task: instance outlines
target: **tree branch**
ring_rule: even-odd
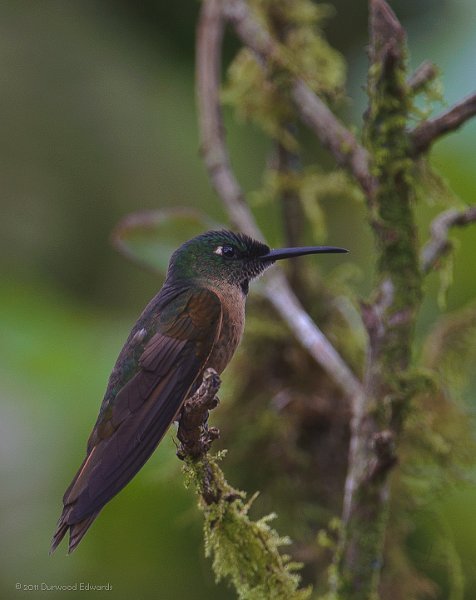
[[[285,245],[290,247],[302,245],[300,238],[304,224],[304,213],[299,192],[294,184],[284,183],[290,179],[293,183],[296,175],[301,172],[301,162],[299,154],[289,151],[281,142],[276,142],[272,159],[272,167],[279,175],[279,197],[281,205]],[[287,268],[287,275],[291,289],[295,290],[298,297],[302,298],[305,286],[302,275],[302,263],[299,258],[290,262]],[[288,123],[286,128],[294,133],[296,128]]]
[[[212,184],[225,206],[234,226],[258,239],[263,239],[263,235],[244,200],[244,195],[233,173],[224,139],[224,132],[219,101],[219,82],[221,47],[224,19],[221,0],[205,0],[202,7],[198,28],[196,63],[198,113],[202,143],[201,147],[203,156]],[[265,294],[299,341],[316,361],[343,390],[348,397],[355,398],[361,393],[361,384],[329,341],[303,308],[293,292],[281,270],[275,266],[265,277]]]
[[[347,167],[368,197],[371,197],[373,190],[373,179],[369,172],[367,151],[360,145],[355,137],[312,90],[307,83],[298,77],[293,77],[292,96],[302,121],[314,132],[320,141],[331,153],[338,164]],[[256,54],[262,65],[273,64],[293,74],[292,62],[283,55],[279,44],[259,23],[253,16],[244,0],[228,0],[225,4],[225,16],[234,26],[236,32],[244,44]]]
[[[207,426],[208,412],[219,404],[216,395],[221,383],[219,376],[213,369],[206,369],[200,387],[184,404],[179,422],[178,438],[182,442],[176,454],[184,461],[184,469],[189,483],[193,482],[198,496],[198,507],[203,512],[206,555],[213,557],[213,567],[217,580],[226,577],[235,587],[240,597],[285,598],[291,600],[309,600],[310,589],[299,589],[300,579],[295,566],[286,555],[282,556],[278,548],[286,542],[269,524],[272,514],[257,521],[250,519],[248,513],[254,498],[247,502],[245,493],[232,487],[226,480],[218,464],[218,458],[209,455],[210,444],[218,437],[218,430]]]
[[[373,302],[362,306],[363,317],[369,337],[363,400],[352,418],[348,473],[346,480],[340,555],[337,561],[338,575],[336,585],[338,597],[355,600],[366,600],[376,596],[380,573],[378,565],[381,560],[388,501],[388,476],[396,461],[395,448],[401,427],[402,408],[411,396],[414,384],[409,373],[411,351],[416,314],[421,302],[421,281],[417,253],[416,229],[413,215],[411,182],[413,165],[405,127],[409,115],[408,85],[405,79],[406,36],[402,26],[385,0],[370,0],[370,64],[368,85],[369,103],[366,120],[368,146],[376,179],[371,224],[378,252],[377,271],[378,279]]]
[[[455,131],[459,128],[467,121],[476,115],[476,93],[473,93],[444,112],[436,117],[423,122],[410,132],[410,138],[412,142],[414,155],[418,155],[427,151],[433,143],[446,134]]]
[[[439,71],[437,66],[432,62],[428,60],[424,60],[416,69],[407,80],[407,84],[415,94],[423,89],[430,81],[434,80],[437,76]]]
[[[343,391],[353,404],[357,403],[362,394],[362,385],[353,373],[337,351],[303,308],[299,301],[290,287],[283,272],[275,269],[273,273],[268,275],[265,284],[265,292],[267,297],[290,328],[298,340],[314,359],[327,373]]]
[[[216,396],[221,384],[220,378],[214,369],[209,368],[205,371],[200,387],[190,398],[186,399],[182,408],[179,424],[177,436],[181,443],[177,451],[177,455],[182,461],[187,457],[194,459],[202,457],[209,451],[212,442],[220,437],[218,428],[208,428],[208,419],[209,411],[217,407],[219,402]]]
[[[367,150],[357,142],[355,137],[342,123],[327,106],[309,87],[304,81],[296,79],[292,91],[293,98],[300,114],[302,121],[313,131],[324,147],[328,149],[338,164],[347,168],[357,181],[368,198],[372,198],[375,188],[375,181],[369,171],[369,162]]]
[[[243,192],[232,171],[226,145],[222,142],[224,133],[219,100],[220,72],[221,60],[220,54],[224,28],[224,23],[221,0],[205,0],[202,6],[197,31],[196,64],[197,102],[201,142],[201,151],[212,185],[225,206],[233,226],[241,229],[257,239],[264,239],[251,213],[246,205]]]
[[[451,249],[451,243],[449,239],[449,234],[450,228],[455,226],[460,227],[476,222],[476,206],[472,206],[465,210],[450,209],[438,215],[433,221],[430,226],[431,235],[430,239],[422,249],[420,259],[420,263],[423,273],[427,274],[436,266],[440,259],[448,253]]]

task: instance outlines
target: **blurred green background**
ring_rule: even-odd
[[[136,210],[180,206],[201,208],[221,223],[227,221],[210,187],[199,157],[194,100],[193,62],[194,28],[199,6],[196,1],[35,1],[0,2],[0,123],[1,127],[0,312],[0,598],[30,597],[38,592],[16,591],[15,584],[69,584],[80,581],[114,586],[111,592],[90,592],[88,597],[177,599],[230,598],[234,595],[223,585],[216,587],[202,549],[201,524],[192,493],[185,488],[170,434],[134,482],[109,504],[73,556],[66,557],[63,545],[52,558],[48,554],[50,539],[60,512],[62,494],[82,459],[111,368],[133,322],[162,281],[126,261],[109,244],[110,233],[121,217]],[[441,65],[446,98],[450,103],[475,90],[476,77],[476,6],[472,0],[396,0],[391,3],[407,29],[413,67],[426,57]],[[349,61],[349,94],[354,100],[345,106],[346,118],[359,121],[365,105],[366,1],[334,0],[338,15],[329,22],[328,37]],[[438,500],[467,577],[466,600],[476,597],[474,562],[476,555],[476,489],[470,485]],[[433,160],[463,201],[474,204],[476,185],[476,121],[437,145]],[[362,272],[361,292],[369,291],[372,280],[372,250],[362,207],[345,202],[328,206],[330,242],[349,247]],[[258,189],[269,143],[254,129],[235,124],[227,113],[227,130],[235,167],[246,190]],[[476,230],[469,228],[456,234],[460,242],[447,311],[462,307],[476,296],[475,260]],[[422,330],[436,318],[438,279],[432,275],[420,323]],[[257,214],[272,243],[279,243],[279,233],[269,226],[263,210]],[[440,207],[423,205],[419,210],[422,229]],[[42,597],[66,598],[77,592],[42,592]],[[474,411],[475,378],[466,396]],[[226,53],[231,57],[236,42],[227,40]],[[423,548],[425,527],[432,526],[422,516]]]

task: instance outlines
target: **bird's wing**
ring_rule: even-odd
[[[74,524],[89,522],[111,498],[127,484],[147,460],[169,427],[202,370],[220,331],[222,314],[220,299],[208,289],[202,288],[186,291],[163,308],[158,320],[158,332],[147,342],[140,359],[140,369],[122,388],[100,417],[91,435],[86,458],[63,498],[64,508],[53,543],[54,548],[70,526],[72,538]],[[73,547],[80,541],[86,527]]]

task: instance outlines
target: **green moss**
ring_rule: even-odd
[[[377,512],[369,511],[365,521],[351,521],[351,526],[346,528],[347,537],[342,540],[356,539],[356,533],[359,541],[358,553],[360,553],[359,560],[352,564],[353,561],[346,561],[345,566],[339,570],[337,586],[338,591],[337,598],[341,599],[364,600],[378,600],[377,590],[382,564],[384,536],[388,520],[388,507],[387,509]],[[382,493],[380,485],[370,482],[365,492],[366,502],[370,501],[367,506],[371,507],[372,495],[376,496]],[[347,546],[344,551],[351,556],[353,549]]]
[[[227,82],[221,94],[221,99],[224,104],[232,106],[240,120],[250,121],[259,126],[268,136],[284,145],[288,150],[295,150],[297,146],[297,140],[282,124],[293,117],[293,111],[286,83],[275,78],[271,79],[256,60],[252,52],[244,48],[238,54],[228,69]]]
[[[411,93],[411,98],[412,102],[411,111],[412,115],[420,120],[428,119],[432,113],[436,104],[440,104],[444,103],[444,93],[442,81],[440,77],[440,71],[436,66],[433,76]]]
[[[345,78],[345,63],[341,55],[329,45],[323,36],[321,26],[323,21],[331,12],[326,5],[313,3],[309,0],[297,0],[290,2],[283,0],[253,0],[249,4],[259,22],[273,37],[280,48],[280,64],[268,64],[265,69],[257,62],[253,53],[246,49],[241,50],[230,65],[226,82],[221,97],[224,103],[233,107],[238,117],[252,122],[258,126],[268,135],[289,150],[295,150],[298,142],[286,126],[295,113],[290,94],[290,86],[293,75],[302,78],[312,89],[325,97],[335,99],[342,95],[343,86]]]
[[[340,200],[344,198],[349,198],[361,201],[362,195],[344,170],[338,169],[326,172],[317,167],[312,166],[296,171],[290,171],[280,172],[273,168],[267,169],[264,174],[261,188],[250,195],[250,200],[254,206],[273,205],[286,193],[293,193],[296,200],[301,203],[303,213],[310,228],[309,234],[316,243],[323,243],[327,237],[327,231],[325,213],[322,207],[323,202],[331,200]]]
[[[451,207],[463,209],[467,206],[461,198],[451,187],[448,181],[439,173],[432,166],[428,159],[422,157],[415,163],[415,195],[419,200],[423,200],[430,206],[436,206]]]
[[[374,204],[373,225],[379,252],[377,272],[380,283],[387,281],[391,283],[393,299],[385,317],[389,321],[393,320],[394,325],[388,327],[391,331],[386,337],[386,348],[382,353],[384,370],[389,376],[408,364],[410,357],[410,347],[415,316],[422,297],[422,282],[418,259],[418,245],[414,214],[414,198],[415,166],[412,160],[406,127],[412,103],[406,83],[405,54],[401,48],[401,55],[391,69],[384,69],[380,63],[373,64],[369,72],[369,108],[366,126],[365,139],[371,157],[373,173],[378,182]]]
[[[230,487],[217,463],[219,457],[207,456],[198,461],[188,460],[185,464],[186,481],[195,485],[198,497],[198,505],[204,516],[205,553],[208,557],[212,557],[214,570],[217,580],[226,579],[234,586],[240,599],[245,600],[263,600],[269,598],[280,600],[307,600],[311,593],[310,589],[299,589],[300,577],[296,572],[300,567],[299,563],[292,563],[289,557],[280,553],[279,548],[290,543],[288,538],[280,536],[268,523],[277,515],[271,514],[255,521],[249,518],[249,511],[257,493],[247,503],[245,493]],[[211,502],[204,499],[211,493],[215,500]]]

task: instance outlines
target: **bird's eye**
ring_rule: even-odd
[[[215,250],[214,252],[219,255],[223,256],[226,258],[234,258],[236,255],[236,250],[233,246],[229,245],[225,245],[221,246],[218,246]]]

